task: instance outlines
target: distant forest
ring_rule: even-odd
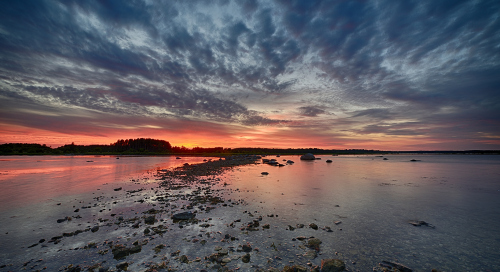
[[[478,150],[456,151],[388,151],[357,149],[346,149],[342,150],[332,149],[304,148],[290,148],[286,149],[266,148],[225,148],[221,147],[207,148],[197,147],[191,148],[172,146],[168,141],[146,138],[139,138],[135,139],[120,140],[109,145],[83,145],[69,144],[56,148],[52,148],[44,144],[12,143],[4,144],[0,145],[0,155],[65,155],[69,154],[76,155],[172,155],[176,154],[193,155],[203,155],[220,156],[240,154],[280,155],[296,155],[308,153],[312,153],[317,155],[326,154],[338,155],[357,154],[397,154],[401,153],[426,154],[500,154],[500,150]]]

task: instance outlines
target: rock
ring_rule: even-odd
[[[248,253],[241,258],[242,260],[242,262],[246,263],[250,262],[250,254]]]
[[[252,249],[251,245],[247,243],[248,244],[246,244],[242,246],[242,250],[245,252],[251,252],[252,250]]]
[[[113,256],[114,254],[114,259],[118,260],[123,259],[127,256],[131,254],[133,254],[141,252],[142,248],[142,246],[141,245],[137,245],[130,248],[128,248],[123,245],[120,244],[115,246],[114,247],[112,250]]]
[[[115,188],[114,191],[118,191],[122,190],[122,187],[118,187],[120,188]]]
[[[286,163],[288,164],[292,164],[295,162],[291,160],[287,160]]]
[[[342,260],[336,259],[323,259],[321,262],[321,271],[324,272],[336,272],[345,271],[345,264]]]
[[[330,160],[326,160],[326,163],[332,163],[334,161]]]
[[[269,173],[267,172],[262,172],[261,175],[269,175]]]
[[[314,155],[310,153],[309,153],[302,155],[300,158],[300,160],[314,160],[316,159]]]
[[[281,271],[286,272],[307,272],[308,270],[308,269],[300,265],[294,265],[292,266],[285,266],[283,270]]]
[[[266,224],[261,227],[264,229],[270,229],[270,224]]]
[[[195,218],[196,214],[195,214],[191,212],[183,212],[181,213],[173,214],[172,219],[177,220],[187,220]]]
[[[401,264],[387,261],[382,261],[379,265],[386,268],[397,269],[397,271],[404,272],[412,272],[413,270]]]
[[[315,250],[319,251],[319,245],[323,242],[320,239],[316,238],[310,238],[309,240],[308,238],[307,245],[310,248],[316,249]]]
[[[309,227],[315,230],[318,230],[318,226],[314,223],[310,223],[312,224],[309,224]]]
[[[227,263],[231,262],[231,258],[225,257],[227,258],[223,258],[222,261],[223,263]]]
[[[127,271],[128,267],[129,264],[127,262],[123,262],[116,265],[116,267],[117,269]]]
[[[63,218],[65,219],[57,219],[57,223],[61,223],[67,221],[67,218]]]
[[[311,260],[316,258],[317,256],[317,251],[313,250],[310,250],[303,255],[306,258]]]
[[[428,223],[424,221],[412,220],[410,220],[409,223],[410,224],[414,226],[426,226],[431,228],[435,228],[435,226]]]
[[[99,226],[93,226],[95,227],[91,228],[92,233],[93,232],[97,232],[99,230]]]
[[[188,257],[186,255],[182,255],[183,256],[180,256],[179,260],[181,261],[179,262],[185,263],[189,263]]]
[[[154,215],[150,216],[149,216],[144,219],[145,223],[146,224],[151,225],[155,223],[156,219]]]

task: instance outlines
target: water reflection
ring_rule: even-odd
[[[357,261],[359,267],[369,268],[371,264],[379,262],[384,258],[402,260],[411,267],[440,267],[446,270],[456,270],[455,257],[472,259],[482,255],[475,267],[488,267],[489,261],[499,256],[493,248],[500,247],[500,230],[490,227],[500,224],[500,190],[500,156],[418,156],[419,162],[409,161],[415,156],[386,156],[388,160],[372,156],[347,156],[331,157],[323,156],[321,161],[301,161],[296,157],[283,157],[297,161],[293,166],[275,167],[264,165],[248,167],[233,177],[233,186],[242,189],[240,196],[247,199],[249,204],[248,210],[269,210],[280,215],[283,230],[288,225],[315,223],[319,226],[335,227],[335,235],[325,236],[324,249],[344,252],[346,257]],[[429,230],[424,227],[414,227],[408,224],[408,220],[423,220],[435,225],[436,229]],[[453,249],[451,254],[442,255],[444,249]],[[263,170],[270,173],[265,176],[259,175]],[[325,159],[332,159],[334,163],[326,164]],[[338,227],[334,221],[342,221]],[[465,237],[458,241],[455,237]],[[496,237],[493,241],[487,237]]]
[[[0,210],[33,204],[42,201],[63,196],[72,195],[93,191],[104,184],[126,180],[129,176],[142,173],[149,170],[163,169],[180,166],[185,163],[200,163],[205,158],[195,157],[186,157],[178,160],[173,157],[133,157],[125,156],[118,159],[114,156],[11,156],[0,159]]]

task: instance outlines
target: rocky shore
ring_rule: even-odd
[[[159,169],[155,175],[156,183],[147,179],[131,181],[136,185],[134,189],[122,187],[113,188],[109,196],[97,197],[90,203],[84,203],[79,207],[68,207],[67,213],[52,224],[54,228],[75,229],[71,231],[63,231],[52,237],[37,237],[36,242],[25,245],[26,254],[22,262],[4,260],[0,264],[0,271],[210,271],[357,271],[355,260],[345,260],[339,252],[328,252],[323,259],[322,240],[342,230],[340,221],[336,221],[330,226],[319,226],[313,222],[297,222],[283,226],[278,214],[273,213],[272,209],[256,211],[244,209],[249,204],[240,195],[239,189],[230,187],[223,178],[223,174],[240,166],[260,164],[261,156],[233,156],[217,160],[209,160],[200,164],[189,164],[173,169]],[[373,271],[413,271],[402,264],[381,260],[380,265],[374,264]]]

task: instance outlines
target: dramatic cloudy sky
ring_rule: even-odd
[[[77,144],[110,143],[118,139],[142,137],[165,139],[178,146],[363,148],[393,150],[500,149],[500,1],[421,0],[325,1],[300,0],[252,1],[158,1],[148,0],[126,1],[28,0],[22,1],[1,1],[0,6],[0,142],[36,142],[56,146],[73,142]]]

